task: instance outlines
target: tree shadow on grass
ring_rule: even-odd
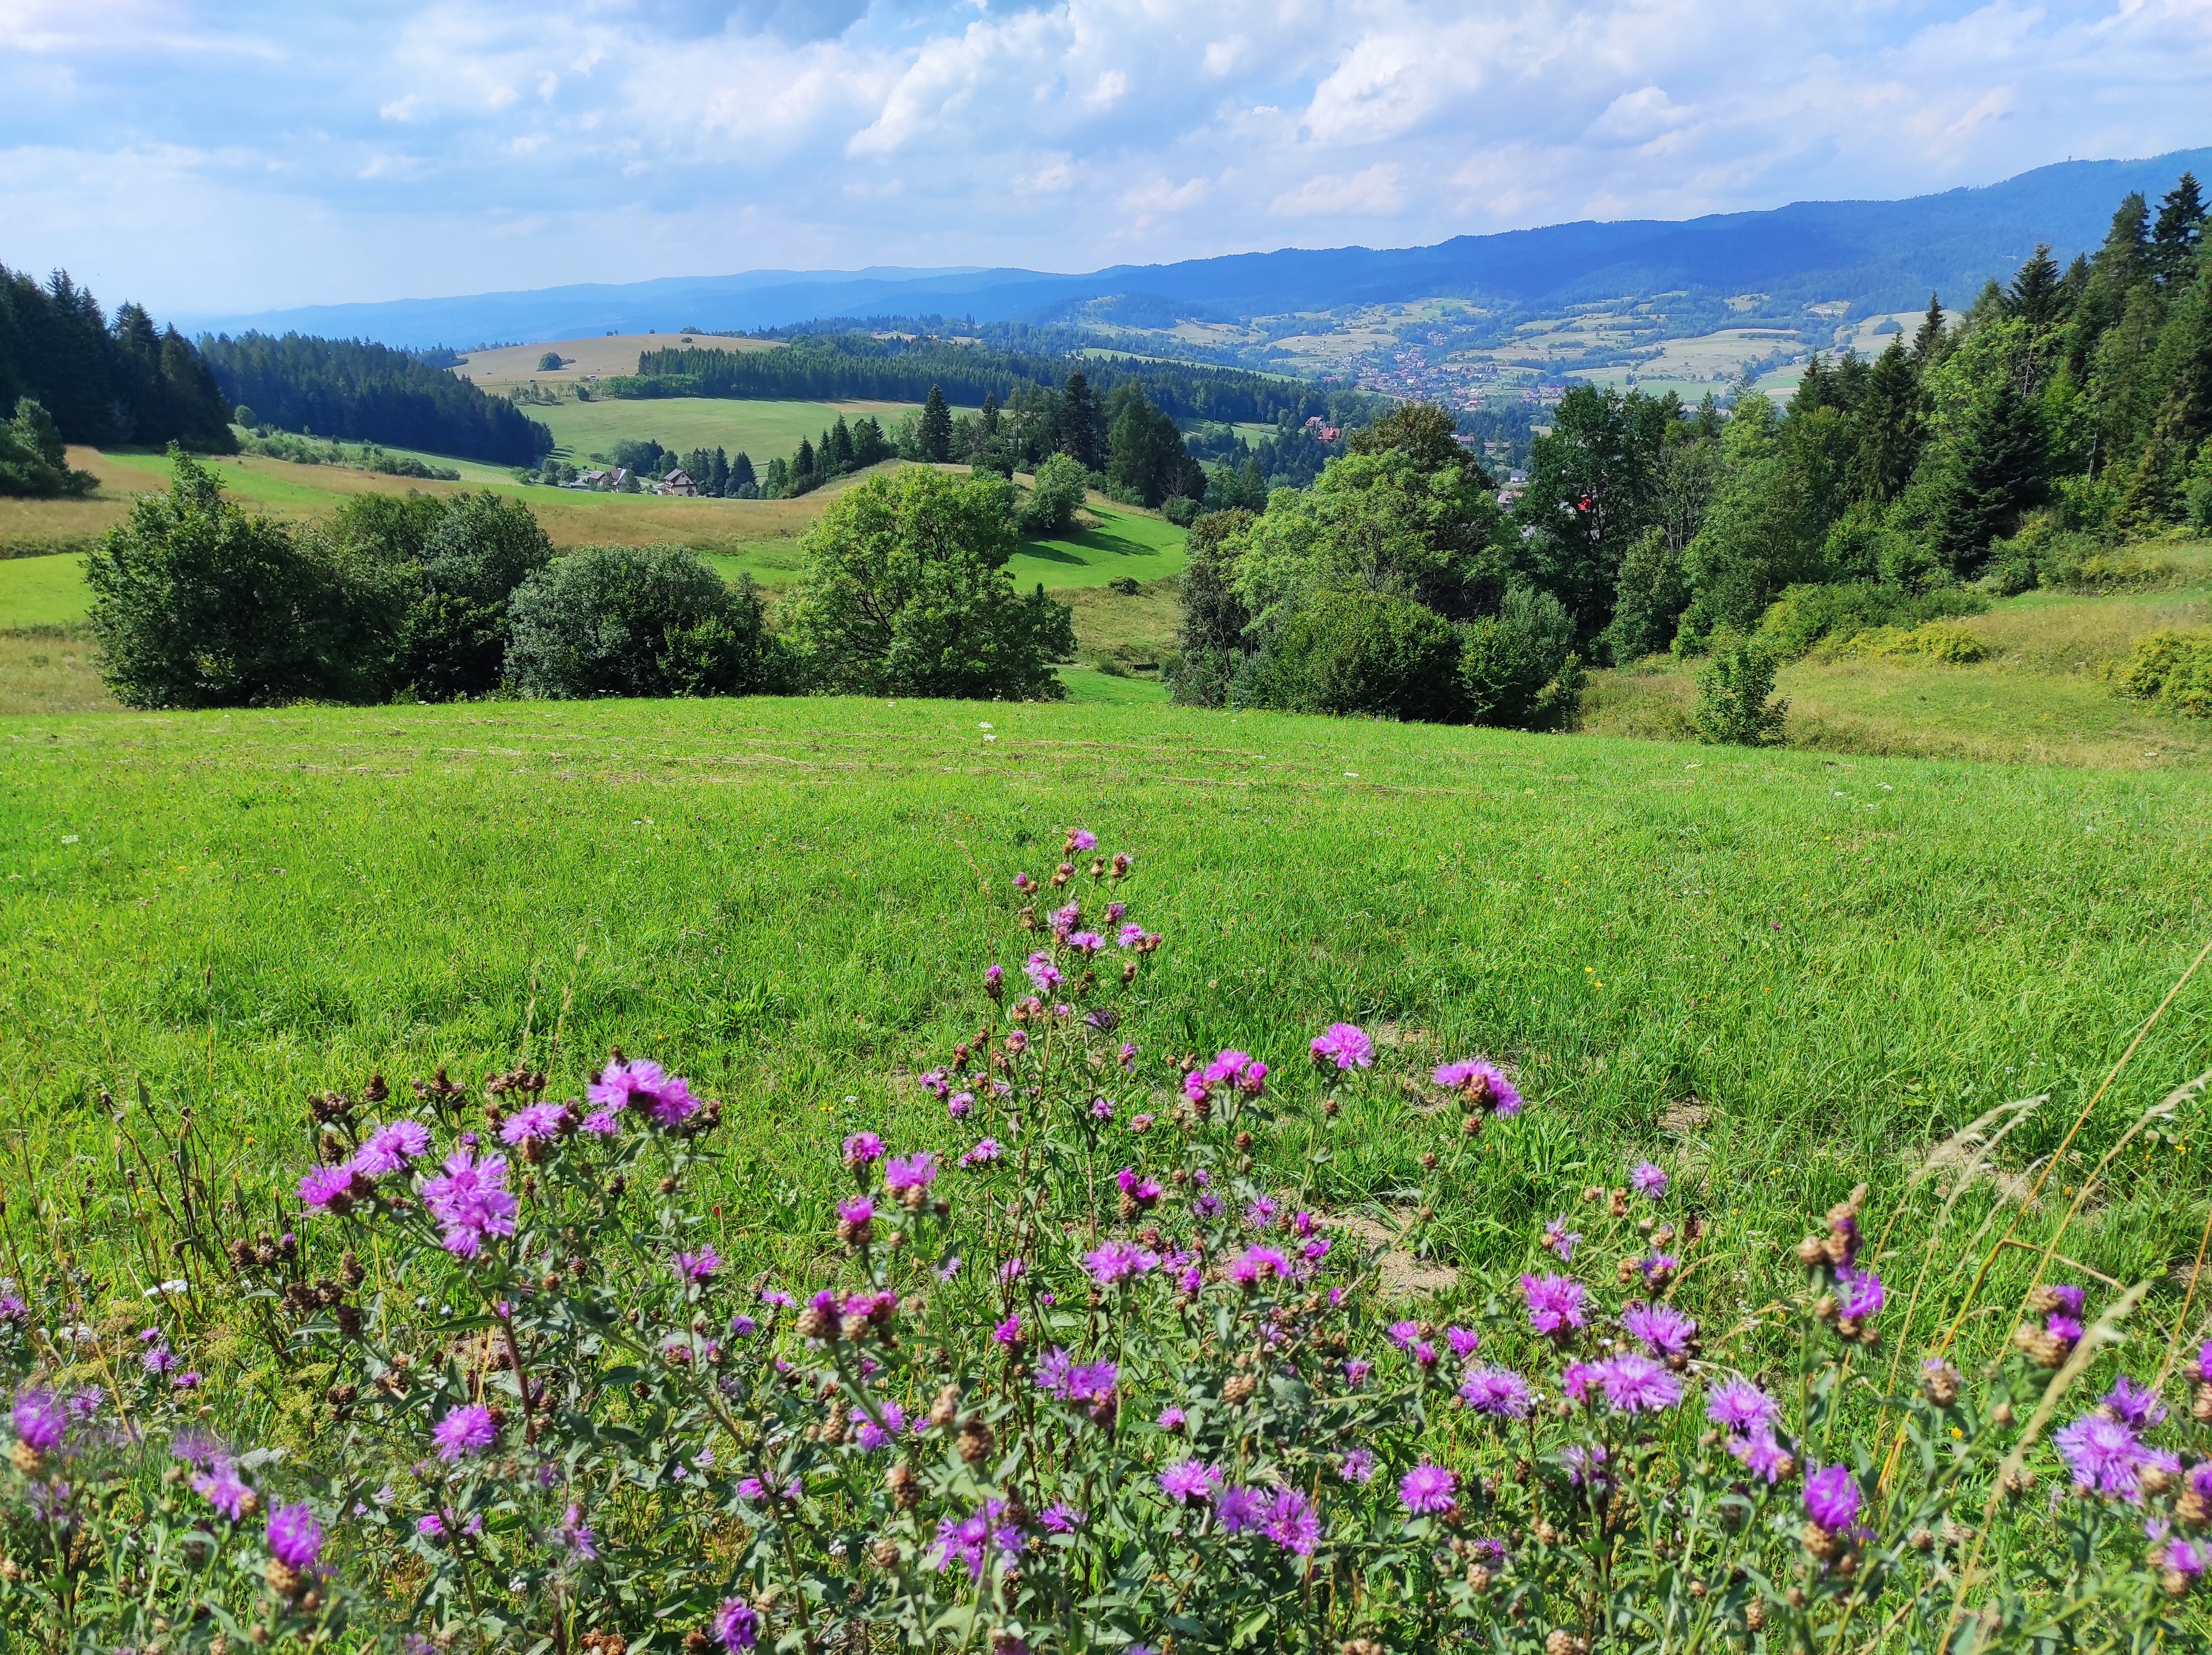
[[[1085,567],[1102,561],[1106,557],[1141,557],[1156,560],[1159,555],[1158,549],[1121,537],[1095,530],[1077,530],[1053,537],[1052,541],[1023,541],[1017,555],[1050,562]],[[1081,548],[1084,552],[1103,555],[1085,556],[1068,549],[1072,546]]]

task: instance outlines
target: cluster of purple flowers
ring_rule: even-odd
[[[1679,1404],[1683,1394],[1682,1382],[1665,1367],[1638,1352],[1626,1352],[1593,1362],[1571,1361],[1562,1372],[1563,1389],[1571,1401],[1581,1402],[1593,1391],[1602,1393],[1613,1412],[1631,1414],[1663,1409]]]
[[[1255,1098],[1263,1094],[1267,1066],[1248,1053],[1232,1049],[1223,1049],[1210,1063],[1186,1072],[1182,1086],[1186,1098],[1194,1103],[1206,1098],[1211,1088],[1229,1088]]]
[[[1781,1411],[1778,1402],[1741,1376],[1731,1375],[1707,1391],[1706,1418],[1724,1430],[1726,1450],[1753,1475],[1762,1477],[1771,1485],[1779,1480],[1793,1462],[1776,1437]]]
[[[447,1251],[465,1258],[476,1258],[486,1237],[513,1236],[519,1201],[506,1187],[507,1164],[502,1156],[486,1155],[477,1160],[467,1148],[460,1148],[447,1157],[441,1174],[422,1180],[421,1193],[426,1211],[444,1228],[442,1244]]]
[[[1540,1276],[1523,1275],[1519,1282],[1526,1301],[1530,1325],[1535,1331],[1560,1340],[1587,1325],[1587,1289],[1577,1280],[1554,1274]]]
[[[1316,1064],[1325,1067],[1332,1064],[1340,1071],[1370,1068],[1373,1065],[1375,1048],[1371,1039],[1356,1025],[1340,1021],[1333,1023],[1311,1040],[1310,1051]]]
[[[1486,1060],[1478,1058],[1439,1065],[1431,1072],[1435,1085],[1463,1094],[1469,1102],[1486,1106],[1496,1116],[1505,1118],[1518,1115],[1523,1106],[1522,1096],[1502,1071]]]
[[[297,1195],[307,1208],[343,1215],[355,1203],[373,1195],[377,1179],[405,1169],[429,1147],[429,1133],[420,1123],[403,1118],[374,1130],[343,1165],[313,1168],[300,1179]]]
[[[988,1557],[995,1553],[1004,1567],[1019,1558],[1024,1538],[1021,1528],[1006,1521],[1008,1502],[993,1496],[963,1519],[940,1519],[936,1538],[936,1568],[941,1573],[957,1562],[964,1566],[971,1580],[981,1580]]]
[[[1038,1363],[1035,1380],[1040,1390],[1068,1403],[1089,1404],[1104,1402],[1115,1394],[1119,1378],[1117,1366],[1110,1361],[1079,1364],[1066,1350],[1056,1348]]]
[[[654,1125],[668,1130],[680,1125],[701,1106],[684,1078],[667,1075],[660,1064],[646,1059],[611,1062],[588,1088],[587,1100],[599,1108],[582,1122],[584,1130],[604,1135],[617,1131],[615,1116],[632,1107],[641,1108]]]

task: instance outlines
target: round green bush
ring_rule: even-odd
[[[665,545],[641,548],[595,546],[556,559],[517,587],[509,603],[513,635],[507,656],[507,676],[523,694],[544,699],[708,695],[778,692],[789,687],[785,652],[767,628],[764,604],[748,577],[732,587],[685,547]]]
[[[1424,606],[1401,597],[1364,591],[1321,592],[1288,621],[1272,651],[1266,696],[1271,705],[1296,711],[1437,722],[1457,722],[1465,717],[1459,682],[1461,639],[1450,623]]]

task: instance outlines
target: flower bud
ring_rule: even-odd
[[[886,1476],[886,1482],[899,1509],[910,1511],[920,1503],[921,1493],[918,1480],[910,1466],[902,1463],[891,1467]]]
[[[947,1385],[941,1389],[927,1416],[930,1424],[939,1428],[951,1424],[957,1415],[960,1396],[957,1385]]]

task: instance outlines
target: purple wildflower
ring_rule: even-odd
[[[1346,1482],[1363,1487],[1371,1481],[1379,1468],[1377,1458],[1371,1451],[1363,1448],[1354,1448],[1346,1452],[1340,1460],[1338,1467],[1339,1475]]]
[[[2203,1543],[2185,1539],[2174,1539],[2157,1556],[2162,1567],[2191,1579],[2204,1573],[2208,1561],[2207,1549]]]
[[[1261,1528],[1267,1520],[1268,1507],[1265,1496],[1252,1488],[1231,1485],[1217,1490],[1212,1497],[1215,1517],[1224,1532],[1232,1535]]]
[[[880,1137],[872,1131],[862,1131],[849,1136],[844,1140],[842,1149],[844,1161],[848,1167],[860,1168],[872,1165],[884,1155],[884,1146]]]
[[[2165,1421],[2168,1414],[2155,1391],[2136,1383],[2130,1375],[2122,1374],[2102,1400],[2123,1422],[2138,1430],[2156,1426]]]
[[[2046,1319],[2046,1330],[2050,1334],[2070,1345],[2079,1342],[2084,1332],[2083,1325],[2078,1319],[2061,1313],[2054,1313]]]
[[[994,1343],[1003,1345],[1012,1345],[1021,1342],[1023,1329],[1021,1315],[1017,1311],[994,1326],[991,1336]]]
[[[987,1166],[1000,1159],[1002,1153],[1001,1147],[994,1138],[984,1137],[959,1158],[961,1167]]]
[[[1571,1444],[1561,1452],[1561,1462],[1567,1470],[1571,1486],[1602,1488],[1607,1482],[1604,1468],[1609,1458],[1607,1450],[1602,1444],[1585,1445]]]
[[[1463,1362],[1474,1353],[1480,1343],[1480,1336],[1471,1330],[1454,1325],[1445,1328],[1446,1337],[1455,1358]]]
[[[731,1597],[723,1602],[715,1616],[715,1634],[729,1655],[756,1647],[760,1627],[759,1616],[742,1597]]]
[[[51,1391],[25,1390],[18,1394],[12,1408],[12,1424],[17,1438],[27,1447],[40,1453],[54,1449],[61,1445],[69,1427],[66,1407]]]
[[[1642,1355],[1630,1351],[1595,1364],[1595,1376],[1614,1412],[1630,1413],[1656,1410],[1674,1406],[1682,1398],[1682,1382],[1667,1369]]]
[[[1655,1357],[1677,1357],[1687,1355],[1696,1335],[1697,1323],[1663,1302],[1647,1305],[1632,1305],[1623,1311],[1620,1319],[1624,1328]]]
[[[1103,949],[1107,945],[1105,939],[1095,931],[1085,930],[1070,932],[1066,940],[1066,945],[1072,949],[1086,956],[1094,955]]]
[[[839,1222],[856,1230],[871,1224],[875,1215],[873,1201],[864,1196],[840,1202],[836,1208]]]
[[[233,1464],[227,1457],[215,1457],[207,1472],[192,1476],[189,1485],[225,1518],[233,1522],[240,1521],[249,1511],[254,1498],[253,1492],[239,1476]]]
[[[710,1245],[695,1252],[680,1252],[675,1255],[674,1264],[678,1275],[684,1279],[694,1282],[702,1282],[709,1278],[723,1262],[715,1248]]]
[[[1771,1425],[1762,1423],[1746,1435],[1730,1437],[1727,1445],[1729,1453],[1741,1462],[1753,1475],[1761,1477],[1771,1486],[1777,1482],[1791,1463],[1788,1452],[1777,1440]]]
[[[1415,1515],[1443,1512],[1451,1507],[1455,1500],[1458,1479],[1449,1470],[1421,1461],[1401,1479],[1399,1488],[1401,1503],[1408,1513]]]
[[[649,1107],[658,1100],[669,1079],[660,1064],[647,1059],[610,1063],[588,1088],[587,1100],[611,1112],[619,1112],[633,1106]]]
[[[1810,1519],[1823,1530],[1833,1535],[1848,1531],[1856,1521],[1862,1499],[1860,1488],[1848,1467],[1836,1464],[1808,1476],[1803,1494],[1803,1506]]]
[[[1064,1501],[1056,1501],[1037,1514],[1038,1525],[1048,1533],[1065,1535],[1073,1533],[1082,1528],[1087,1521],[1087,1513],[1070,1506]]]
[[[896,1403],[884,1403],[880,1409],[884,1419],[881,1425],[864,1416],[855,1428],[855,1439],[863,1452],[872,1453],[889,1445],[893,1439],[905,1429],[906,1417],[901,1406]]]
[[[1663,1170],[1648,1161],[1639,1161],[1632,1167],[1629,1174],[1629,1184],[1638,1193],[1655,1201],[1664,1194],[1671,1180]]]
[[[939,1167],[934,1156],[925,1150],[906,1157],[896,1157],[887,1160],[884,1165],[884,1178],[886,1188],[896,1193],[902,1193],[908,1190],[926,1191],[938,1175]]]
[[[1457,1392],[1473,1411],[1494,1417],[1518,1420],[1525,1417],[1534,1400],[1530,1386],[1520,1374],[1506,1367],[1490,1366],[1468,1373]]]
[[[1741,1376],[1732,1375],[1710,1389],[1706,1410],[1707,1420],[1730,1431],[1748,1431],[1762,1426],[1771,1427],[1779,1420],[1780,1409],[1776,1401]]]
[[[1322,1533],[1318,1515],[1305,1495],[1292,1488],[1279,1488],[1266,1519],[1265,1531],[1268,1537],[1285,1550],[1301,1556],[1310,1556]]]
[[[341,1215],[350,1209],[355,1173],[349,1166],[313,1167],[301,1177],[297,1186],[298,1197],[305,1207],[313,1210],[327,1210]]]
[[[1316,1064],[1333,1064],[1340,1071],[1372,1067],[1375,1050],[1370,1038],[1353,1023],[1334,1021],[1310,1042],[1310,1052]]]
[[[1373,1371],[1373,1363],[1364,1359],[1355,1358],[1346,1361],[1345,1372],[1348,1384],[1356,1388],[1364,1385]]]
[[[563,1105],[542,1102],[524,1106],[501,1124],[500,1134],[501,1141],[511,1145],[556,1137],[568,1120],[568,1111]]]
[[[1840,1319],[1861,1323],[1873,1317],[1883,1307],[1887,1292],[1879,1276],[1872,1270],[1862,1270],[1839,1267],[1836,1272],[1837,1284],[1844,1290],[1837,1306]]]
[[[1219,1473],[1213,1468],[1196,1459],[1188,1458],[1171,1464],[1158,1475],[1158,1485],[1170,1499],[1186,1504],[1194,1504],[1206,1500],[1220,1482]]]
[[[972,1112],[975,1102],[974,1094],[968,1091],[960,1091],[951,1094],[945,1099],[949,1117],[955,1119],[963,1118]]]
[[[442,1241],[446,1250],[463,1258],[475,1258],[485,1236],[514,1234],[517,1198],[506,1191],[507,1163],[502,1158],[490,1155],[476,1161],[464,1148],[446,1158],[443,1175],[424,1180],[421,1190],[425,1209],[446,1228]]]
[[[489,1408],[482,1404],[465,1404],[448,1412],[433,1429],[433,1441],[439,1458],[450,1463],[480,1452],[495,1441],[497,1431]]]
[[[1499,1069],[1486,1060],[1475,1059],[1437,1066],[1431,1076],[1437,1086],[1473,1093],[1479,1080],[1485,1087],[1491,1110],[1500,1118],[1517,1116],[1523,1106],[1522,1095]]]
[[[428,1151],[430,1136],[424,1126],[411,1119],[403,1118],[391,1122],[371,1133],[356,1151],[349,1164],[354,1171],[374,1179],[403,1169],[415,1158]]]
[[[275,1506],[268,1520],[266,1539],[274,1557],[294,1570],[310,1568],[319,1560],[324,1538],[323,1531],[309,1506],[303,1503]]]
[[[1241,1285],[1253,1286],[1272,1276],[1279,1279],[1286,1278],[1291,1274],[1288,1261],[1279,1251],[1267,1246],[1255,1245],[1248,1248],[1229,1268],[1229,1279]]]
[[[2146,1459],[2145,1449],[2128,1423],[2091,1413],[2055,1433],[2053,1441],[2070,1470],[2074,1484],[2078,1488],[2137,1503],[2142,1498],[2137,1473]]]
[[[1541,1276],[1522,1276],[1520,1282],[1527,1302],[1529,1321],[1534,1331],[1557,1337],[1586,1325],[1586,1288],[1574,1279],[1549,1273]]]
[[[1125,1240],[1113,1238],[1085,1256],[1085,1268],[1099,1286],[1108,1286],[1152,1270],[1160,1264],[1158,1254]]]
[[[1024,967],[1024,973],[1034,988],[1040,993],[1051,992],[1064,980],[1062,973],[1048,953],[1039,949],[1031,954]]]
[[[1158,1417],[1157,1423],[1160,1429],[1170,1434],[1179,1434],[1184,1428],[1187,1419],[1186,1411],[1179,1407],[1170,1405],[1163,1409]]]
[[[1571,1262],[1575,1250],[1583,1238],[1580,1234],[1569,1231],[1565,1218],[1555,1218],[1547,1223],[1545,1229],[1545,1246],[1563,1262]]]

